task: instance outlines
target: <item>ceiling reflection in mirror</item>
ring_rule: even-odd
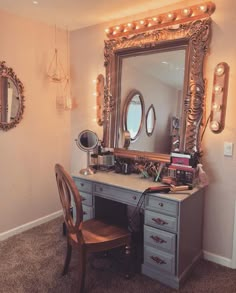
[[[172,149],[172,140],[171,123],[173,117],[178,117],[180,121],[182,117],[183,103],[184,76],[185,68],[185,49],[178,49],[172,51],[158,52],[151,54],[141,55],[122,58],[121,85],[121,108],[124,108],[125,102],[127,95],[132,88],[135,88],[141,92],[143,96],[146,108],[149,108],[152,104],[155,110],[157,127],[154,128],[152,135],[148,135],[144,127],[140,129],[139,139],[132,141],[129,147],[130,150],[135,150],[169,154]],[[139,116],[138,108],[130,113],[129,119],[131,124],[139,126],[136,120]],[[117,147],[123,147],[120,143]],[[131,132],[131,140],[132,138],[132,130]]]

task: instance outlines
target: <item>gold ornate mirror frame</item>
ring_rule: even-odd
[[[5,61],[0,61],[0,78],[5,78],[10,79],[16,89],[17,93],[18,107],[18,108],[15,115],[11,121],[7,122],[1,120],[0,118],[0,129],[5,131],[9,130],[17,125],[21,120],[23,116],[24,108],[25,108],[24,103],[25,98],[24,97],[24,88],[23,84],[19,79],[13,69],[7,66]],[[7,102],[3,101],[7,98],[3,96],[6,94],[4,89],[2,88],[2,84],[0,81],[0,113],[9,111],[9,106]],[[5,115],[0,115],[0,116],[4,116]]]
[[[208,48],[210,37],[211,18],[205,18],[169,26],[140,33],[122,36],[105,41],[105,50],[104,50],[106,74],[106,84],[104,94],[104,145],[115,148],[115,154],[122,156],[137,157],[141,157],[149,159],[165,161],[169,161],[169,155],[119,149],[117,149],[120,108],[120,102],[119,100],[121,88],[120,80],[122,63],[122,58],[137,54],[143,54],[160,50],[173,50],[176,48],[182,48],[186,49],[185,75],[185,79],[183,95],[184,102],[183,117],[183,121],[181,133],[181,139],[180,150],[186,152],[192,153],[200,151],[200,142],[202,121],[204,112],[205,96],[205,81],[203,77],[203,72],[204,58]]]

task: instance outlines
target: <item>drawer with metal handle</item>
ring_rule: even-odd
[[[145,210],[145,224],[153,227],[172,232],[177,232],[177,219],[173,217],[165,215],[147,210]]]
[[[165,251],[171,253],[175,253],[176,247],[176,236],[175,234],[164,231],[144,225],[144,241],[145,245],[148,245],[154,247],[152,248],[157,248]]]
[[[130,205],[135,206],[137,205],[141,196],[141,193],[136,192],[125,189],[120,188],[107,185],[103,184],[98,184],[96,183],[94,187],[94,191],[95,195],[96,195],[109,199]]]
[[[175,255],[166,253],[162,251],[155,249],[151,247],[146,246],[145,248],[144,246],[144,263],[148,265],[150,265],[161,271],[165,271],[166,272],[174,275],[175,273]]]
[[[77,187],[80,192],[85,192],[92,193],[92,182],[86,181],[87,180],[82,180],[77,178],[73,178],[75,183]]]
[[[146,196],[145,204],[145,208],[151,210],[159,212],[176,217],[177,217],[178,213],[178,204],[177,202],[166,199],[164,199],[161,197],[160,197],[153,195],[150,195]]]
[[[84,221],[94,218],[94,211],[93,207],[91,207],[83,205],[83,221]]]
[[[83,205],[92,206],[93,204],[93,197],[91,193],[81,192],[80,191],[81,200],[82,198],[82,203]]]

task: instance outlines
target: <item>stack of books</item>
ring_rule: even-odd
[[[168,168],[168,176],[174,178],[175,178],[177,185],[194,185],[194,184],[196,177],[196,158],[190,154],[176,152],[172,152],[171,155],[171,163],[169,167]]]

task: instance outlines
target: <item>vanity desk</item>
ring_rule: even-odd
[[[143,231],[144,235],[143,252],[144,260],[142,266],[142,273],[171,287],[178,289],[186,278],[193,266],[202,254],[202,234],[203,212],[203,189],[194,188],[193,190],[171,193],[154,193],[146,194],[143,208],[144,210],[144,220]],[[84,220],[94,217],[96,208],[95,203],[95,198],[98,197],[121,203],[129,206],[136,207],[144,190],[151,186],[161,185],[148,179],[142,178],[136,174],[128,175],[117,174],[112,172],[107,173],[103,172],[97,172],[96,174],[87,176],[82,175],[78,173],[71,174],[83,199]]]

